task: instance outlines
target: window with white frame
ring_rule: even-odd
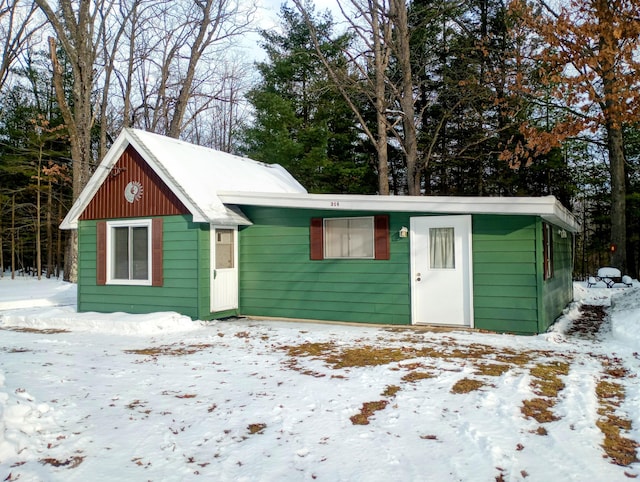
[[[324,218],[324,258],[355,258],[374,259],[374,217],[355,217],[353,218]]]
[[[146,220],[111,221],[107,223],[107,282],[113,284],[151,284],[151,258],[152,254],[151,229],[152,221],[150,219]]]

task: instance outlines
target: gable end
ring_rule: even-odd
[[[148,216],[156,216],[188,214],[188,210],[178,198],[150,167],[133,147],[129,145],[122,154],[79,218],[81,220],[124,218]],[[138,191],[131,191],[132,187]]]

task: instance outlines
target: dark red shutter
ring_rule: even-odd
[[[375,259],[384,260],[390,259],[390,252],[389,219],[389,215],[379,215],[374,217],[375,235],[374,233],[375,244]]]
[[[106,244],[107,246],[106,237],[106,221],[100,221],[96,223],[96,238],[97,242],[96,249],[96,281],[97,285],[106,285]]]
[[[152,223],[152,286],[163,286],[163,218],[153,218]]]
[[[322,260],[324,255],[323,242],[323,218],[312,218],[310,226],[310,260]]]

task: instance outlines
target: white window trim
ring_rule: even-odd
[[[152,275],[152,219],[137,219],[135,220],[128,220],[106,221],[106,271],[107,273],[106,284],[111,285],[124,285],[147,286],[151,286],[153,278]],[[131,280],[117,279],[113,278],[113,267],[112,258],[113,254],[112,247],[112,235],[114,227],[147,227],[148,243],[148,250],[147,255],[148,261],[148,278],[144,280]]]
[[[323,218],[323,227],[322,231],[323,241],[323,259],[375,259],[375,235],[376,229],[374,216],[353,216],[351,217],[345,217]],[[353,220],[353,219],[357,220],[362,219],[367,219],[371,220],[371,238],[373,249],[372,256],[327,256],[327,221],[336,220]]]

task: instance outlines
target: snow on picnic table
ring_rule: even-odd
[[[219,322],[194,322],[173,312],[147,315],[75,313],[75,286],[55,280],[0,279],[0,480],[40,481],[161,480],[275,481],[290,480],[360,481],[504,481],[623,480],[640,476],[640,462],[619,466],[605,456],[596,387],[613,364],[627,372],[613,381],[621,384],[625,394],[615,414],[632,422],[624,437],[640,442],[640,392],[637,374],[640,368],[640,288],[588,288],[577,282],[574,302],[548,334],[527,337],[458,331],[435,331],[378,327],[240,320]],[[536,398],[533,366],[569,364],[551,410],[557,420],[541,423],[522,414],[523,402]],[[607,306],[611,321],[593,340],[567,335],[582,303]],[[365,347],[399,355],[399,360],[342,367],[321,352],[339,353]],[[382,402],[363,425],[351,423],[367,402]],[[470,380],[482,385],[466,393],[454,393],[453,387]],[[484,366],[508,365],[490,376],[480,369]],[[318,356],[305,356],[304,350],[319,349]]]

